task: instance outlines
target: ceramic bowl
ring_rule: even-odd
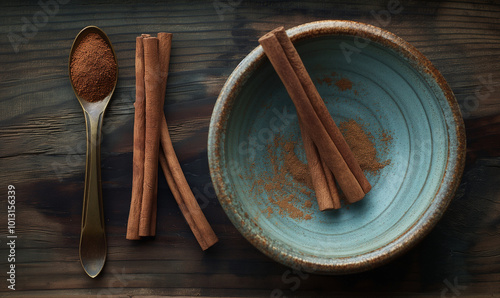
[[[353,119],[362,125],[373,137],[379,159],[390,163],[377,173],[365,173],[373,188],[363,200],[337,210],[320,212],[313,192],[286,172],[285,143],[276,139],[294,143],[294,153],[301,162],[305,160],[295,108],[281,81],[260,46],[243,59],[227,80],[217,100],[210,123],[208,149],[210,172],[219,201],[232,222],[245,238],[266,255],[285,265],[315,273],[342,274],[363,271],[380,265],[402,254],[424,237],[437,223],[454,195],[463,171],[465,151],[465,138],[463,121],[454,95],[442,76],[430,62],[411,45],[393,34],[370,25],[347,21],[323,21],[301,25],[287,31],[334,120],[338,123]],[[287,206],[274,204],[286,197],[299,211],[293,215]],[[393,137],[392,141],[384,143],[382,136],[384,132]],[[342,79],[348,80],[351,88],[337,83]]]

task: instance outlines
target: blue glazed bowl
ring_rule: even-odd
[[[271,141],[277,137],[295,142],[295,153],[300,160],[305,160],[295,108],[283,85],[259,45],[237,67],[228,79],[217,100],[210,123],[208,152],[211,175],[219,201],[232,222],[242,235],[261,251],[275,260],[291,267],[316,273],[341,274],[363,271],[384,263],[402,254],[424,237],[439,220],[454,195],[463,171],[465,152],[465,137],[463,121],[454,95],[442,76],[422,54],[402,39],[377,27],[349,21],[321,21],[298,26],[287,31],[334,120],[338,123],[352,118],[361,123],[373,136],[379,159],[391,162],[377,174],[365,173],[373,187],[363,200],[340,210],[319,212],[313,191],[304,191],[304,186],[293,182],[294,178],[286,173],[280,176],[286,189],[281,189],[279,193],[292,196],[295,203],[309,202],[308,218],[283,215],[271,202],[276,193],[265,185],[274,165],[285,171],[281,160],[270,162],[270,152],[281,157],[284,153],[283,144]],[[351,89],[330,83],[336,78],[346,78],[353,84]],[[384,144],[379,136],[382,131],[392,135],[392,142]]]

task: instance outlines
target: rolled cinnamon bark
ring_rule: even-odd
[[[329,193],[331,197],[333,205],[333,209],[340,209],[341,207],[340,196],[334,177],[332,173],[327,166],[323,160],[322,162],[322,169],[326,179],[328,190],[329,188]]]
[[[134,105],[135,109],[134,122],[133,166],[132,191],[130,208],[127,229],[126,239],[132,240],[136,240],[140,239],[139,234],[139,225],[143,191],[144,173],[144,157],[145,135],[145,111],[144,78],[144,62],[143,41],[143,37],[136,37],[136,44],[135,70],[136,82],[136,99]]]
[[[334,209],[333,201],[323,168],[321,159],[317,149],[312,140],[306,132],[303,126],[302,121],[299,116],[299,123],[306,156],[307,161],[313,187],[315,191],[316,197],[318,204],[319,210],[322,211]]]
[[[167,82],[169,67],[171,48],[172,34],[170,33],[161,32],[157,34],[158,42],[158,47],[159,63],[160,71],[159,75],[160,85],[160,91],[161,110],[160,114],[163,114],[163,109]],[[156,232],[157,216],[157,188],[155,188],[152,205],[151,215],[150,232],[150,236],[155,236]]]
[[[154,200],[157,189],[158,160],[160,123],[163,106],[163,97],[161,96],[160,69],[158,51],[158,39],[153,37],[144,38],[145,84],[146,102],[146,124],[145,147],[144,178],[143,191],[143,195],[139,228],[139,236],[149,236],[151,233],[151,219]]]
[[[281,79],[294,103],[302,121],[305,130],[311,138],[317,147],[321,157],[330,170],[332,171],[346,197],[349,202],[355,202],[361,200],[365,194],[359,183],[351,171],[329,135],[315,111],[301,84],[282,47],[275,35],[268,33],[259,39],[259,42],[262,46],[267,56]]]
[[[203,213],[186,180],[174,150],[171,140],[164,114],[161,123],[161,146],[165,161],[162,161],[163,156],[160,154],[160,161],[168,183],[177,202],[186,220],[202,249],[205,250],[217,242],[218,239]]]
[[[161,93],[164,101],[166,90],[167,81],[169,70],[170,58],[171,54],[172,34],[170,33],[160,32],[159,34],[158,32],[159,48],[160,69],[161,89]]]
[[[173,147],[168,129],[168,127],[164,113],[162,111],[160,123],[160,138],[161,148],[159,156],[160,164],[172,193],[185,219],[202,249],[205,250],[217,242],[218,239],[205,217],[185,178],[184,174],[181,168]],[[172,34],[162,32],[158,34],[159,43],[160,71],[162,94],[164,98],[165,93],[169,68]]]
[[[142,131],[142,160],[140,156],[141,152],[138,149],[136,158],[136,150],[134,146],[134,165],[138,162],[133,181],[137,187],[133,189],[133,196],[127,231],[127,239],[138,239],[142,236],[154,236],[156,228],[156,204],[158,176],[156,175],[159,161],[172,192],[182,212],[201,247],[204,250],[216,243],[218,239],[201,210],[186,180],[174,151],[164,113],[163,108],[169,66],[172,34],[168,33],[159,33],[157,38],[151,38],[147,33],[137,38],[136,61],[136,101],[143,105],[136,104],[136,115],[134,121],[134,134],[140,139]],[[159,151],[160,138],[163,150]],[[139,169],[142,164],[142,171]]]
[[[156,187],[154,191],[153,197],[154,202],[152,203],[152,207],[150,219],[151,224],[149,237],[150,236],[155,236],[156,232],[156,228],[157,210],[157,202],[156,204],[157,198],[157,189]],[[142,39],[143,38],[148,38],[152,36],[149,34],[141,34]],[[158,182],[154,183],[157,185]]]
[[[370,184],[359,165],[354,155],[348,145],[339,129],[331,116],[314,84],[309,75],[298,53],[283,27],[280,27],[270,32],[274,33],[282,47],[290,63],[301,83],[314,109],[327,131],[330,137],[333,141],[353,174],[365,193],[368,193],[371,188]]]

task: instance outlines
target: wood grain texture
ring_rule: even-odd
[[[389,0],[351,2],[347,1],[145,1],[141,4],[130,1],[69,1],[38,27],[15,52],[8,36],[21,35],[25,18],[32,21],[33,15],[42,9],[36,2],[23,0],[0,3],[0,53],[2,64],[0,71],[0,176],[1,186],[0,201],[5,202],[8,184],[15,184],[17,191],[17,211],[16,292],[8,290],[5,281],[1,283],[0,296],[37,296],[54,297],[101,295],[130,296],[184,295],[195,296],[269,296],[273,294],[290,296],[403,295],[452,297],[458,289],[460,296],[498,295],[500,289],[500,169],[500,4],[494,1],[400,1],[403,10],[383,19],[381,11],[388,9]],[[443,218],[429,236],[401,258],[372,271],[348,276],[321,276],[292,271],[266,257],[249,244],[234,228],[219,205],[210,181],[206,151],[208,129],[211,113],[219,91],[234,68],[258,43],[259,36],[281,25],[288,28],[304,23],[324,19],[348,19],[372,24],[393,32],[411,43],[432,61],[449,83],[461,106],[466,121],[468,144],[468,164],[457,196]],[[143,33],[156,33],[162,31],[173,32],[173,40],[165,109],[172,140],[188,182],[219,239],[219,243],[205,252],[201,251],[160,172],[157,237],[154,241],[134,242],[124,240],[131,193],[133,128],[135,86],[134,67],[135,37]],[[68,56],[72,41],[78,32],[87,25],[97,25],[106,31],[116,50],[119,66],[119,83],[105,116],[101,152],[104,207],[109,250],[107,262],[101,275],[94,281],[85,275],[78,260],[78,243],[80,228],[85,160],[85,130],[83,114],[68,81]],[[6,203],[0,205],[0,272],[6,272]]]

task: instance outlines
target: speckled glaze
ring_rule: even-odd
[[[374,26],[348,21],[323,21],[301,25],[287,31],[334,119],[337,123],[354,118],[374,135],[380,160],[390,159],[391,163],[376,175],[366,174],[373,188],[362,201],[339,210],[318,212],[314,192],[308,196],[297,187],[285,190],[301,201],[311,200],[312,219],[293,218],[274,212],[270,214],[264,212],[270,205],[268,191],[255,191],[255,183],[269,168],[266,151],[273,136],[279,135],[301,144],[295,109],[283,85],[259,46],[240,63],[228,79],[220,94],[214,109],[210,125],[208,151],[211,176],[220,202],[231,221],[247,240],[269,257],[288,266],[315,273],[342,274],[364,271],[380,265],[402,254],[414,245],[431,230],[443,214],[454,194],[463,172],[465,152],[465,137],[463,121],[454,95],[442,76],[425,57],[412,46],[397,36]],[[342,91],[333,83],[340,78],[346,78],[352,82],[354,88]],[[385,151],[379,137],[383,130],[392,135],[393,139]],[[305,161],[303,146],[296,146],[296,154]],[[280,152],[281,148],[271,148]]]

